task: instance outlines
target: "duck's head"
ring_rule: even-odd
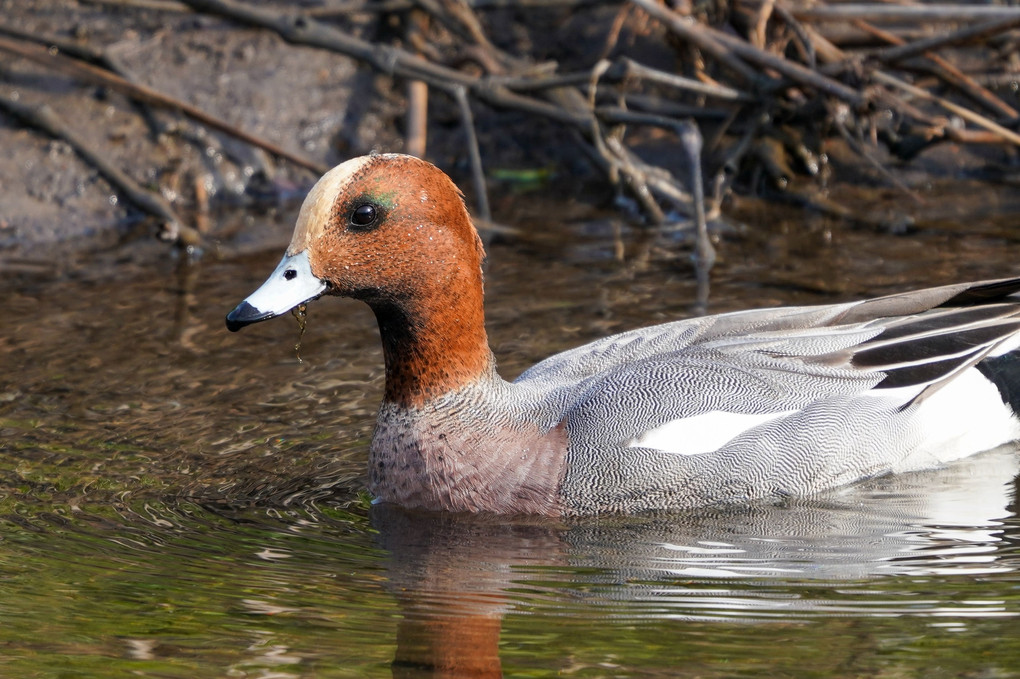
[[[444,173],[429,163],[407,155],[378,154],[349,160],[329,171],[313,187],[301,207],[291,243],[279,265],[264,284],[226,315],[226,325],[232,331],[279,315],[328,293],[362,299],[378,310],[396,309],[411,317],[418,306],[441,307],[448,297],[477,295],[480,307],[482,246],[466,210],[460,191]]]

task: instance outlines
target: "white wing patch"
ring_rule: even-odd
[[[930,396],[921,401],[912,417],[920,444],[893,469],[898,472],[935,467],[1020,438],[1020,422],[1003,402],[997,388],[975,368],[968,368]],[[870,393],[895,398],[900,389],[871,391]],[[910,391],[917,391],[913,387],[902,389],[902,396],[910,398]]]
[[[626,442],[626,447],[644,447],[680,455],[697,455],[716,451],[737,436],[754,427],[791,414],[798,411],[789,410],[780,412],[757,414],[749,414],[714,411],[690,417],[670,421],[640,434]]]

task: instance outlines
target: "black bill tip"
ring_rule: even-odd
[[[248,325],[272,318],[275,314],[268,312],[262,312],[244,300],[230,312],[226,315],[226,326],[229,331],[235,332]]]

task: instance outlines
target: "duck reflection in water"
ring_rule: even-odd
[[[939,470],[883,478],[807,500],[652,515],[555,519],[421,512],[381,503],[372,507],[371,520],[387,553],[388,585],[401,607],[392,676],[399,678],[502,677],[501,636],[504,619],[523,609],[534,610],[554,606],[566,622],[581,616],[588,623],[625,617],[639,624],[665,619],[700,624],[718,622],[754,625],[804,622],[838,612],[854,630],[854,647],[833,647],[833,654],[847,653],[848,667],[882,651],[881,642],[862,633],[857,620],[878,615],[945,615],[957,604],[952,594],[913,596],[918,577],[991,574],[1017,567],[1010,547],[1020,542],[1020,524],[1016,523],[1018,450],[1008,445]],[[693,676],[705,669],[693,665],[689,674],[677,666],[674,676]],[[503,642],[504,655],[517,653]],[[857,587],[861,597],[846,597]],[[804,589],[805,579],[819,586]],[[830,583],[832,597],[823,594]]]

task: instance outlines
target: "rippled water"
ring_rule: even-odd
[[[297,323],[284,318],[229,335],[222,315],[269,273],[280,254],[278,250],[206,257],[194,264],[164,255],[141,267],[104,257],[58,278],[4,274],[0,315],[0,676],[303,677],[547,676],[610,677],[868,676],[1020,677],[1020,528],[1016,488],[1020,454],[1012,446],[936,471],[890,478],[785,505],[566,522],[420,515],[370,505],[362,490],[363,466],[381,386],[381,358],[372,316],[356,303],[330,299],[314,304],[297,359]],[[520,221],[527,233],[491,244],[487,286],[490,334],[504,374],[512,376],[546,354],[616,330],[691,314],[694,287],[681,238],[650,240],[623,229],[624,263],[614,261],[614,221],[582,210],[565,235],[532,215]],[[725,233],[713,279],[710,312],[783,303],[826,302],[953,280],[1017,274],[1015,212],[928,221],[906,235],[881,234],[775,209]],[[277,240],[286,241],[288,218],[283,216]]]

